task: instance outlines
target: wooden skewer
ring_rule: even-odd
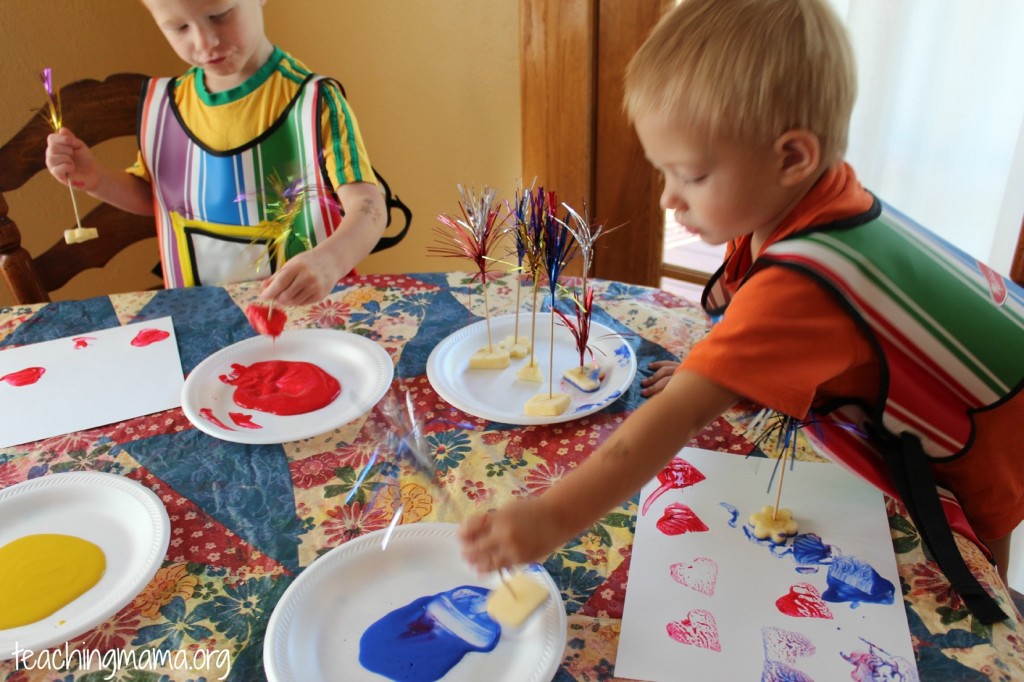
[[[783,449],[782,456],[780,477],[777,486],[777,491],[772,516],[772,520],[775,521],[779,507],[786,465],[786,461],[789,448],[788,447]]]

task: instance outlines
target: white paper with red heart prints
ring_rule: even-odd
[[[10,347],[0,352],[0,448],[110,424],[180,406],[183,375],[172,319],[165,317],[18,347]]]
[[[889,679],[918,680],[883,497],[881,493],[835,464],[799,462],[786,471],[780,507],[790,508],[799,524],[800,552],[793,553],[794,539],[778,546],[751,538],[748,516],[775,502],[775,488],[767,489],[775,460],[685,448],[661,476],[643,487],[627,586],[615,675],[631,679],[672,682],[682,679],[735,681],[796,681],[871,680],[863,671],[874,664],[895,674]],[[850,601],[837,598],[836,585],[845,589],[844,579],[868,592]],[[866,583],[854,575],[861,569],[874,577]],[[890,583],[894,592],[890,603],[885,603]]]

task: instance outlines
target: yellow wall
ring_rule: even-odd
[[[368,258],[359,268],[364,273],[407,272],[469,268],[467,263],[427,256],[438,213],[458,211],[456,183],[495,186],[507,197],[521,173],[521,151],[517,0],[374,0],[370,2],[325,2],[321,0],[268,0],[264,13],[269,39],[305,62],[312,69],[343,82],[374,165],[413,212],[412,230],[399,246]],[[0,141],[9,139],[43,101],[38,71],[51,65],[58,84],[123,71],[173,75],[185,70],[139,3],[129,0],[0,0],[0,63],[5,64],[2,88],[6,105],[0,109]],[[54,241],[74,219],[67,191],[44,173],[8,198],[12,216],[23,230],[26,249],[35,254]],[[153,241],[122,254],[103,274],[82,275],[53,298],[71,298],[150,287],[155,281],[150,275],[132,277],[127,271],[148,270],[158,259]],[[98,151],[104,162],[126,167],[134,158],[133,142],[111,143]],[[9,293],[0,285],[0,306],[11,304]],[[85,211],[93,205],[86,196],[79,201]]]

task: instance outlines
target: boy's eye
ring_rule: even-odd
[[[225,19],[233,10],[229,9],[219,13],[211,16],[212,21],[220,21]]]

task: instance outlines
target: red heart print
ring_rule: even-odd
[[[687,506],[680,503],[673,503],[667,506],[662,516],[656,523],[656,527],[663,533],[667,535],[678,535],[690,532],[704,532],[709,529],[698,516]]]
[[[285,312],[278,307],[276,307],[272,310],[267,306],[257,303],[252,303],[246,309],[246,315],[251,325],[257,333],[268,335],[275,338],[280,335],[287,320],[287,316]]]
[[[651,493],[645,501],[640,514],[645,515],[654,501],[669,489],[683,489],[704,480],[705,476],[692,465],[681,457],[675,457],[658,475],[660,486]]]
[[[700,593],[713,597],[717,580],[718,566],[713,559],[706,557],[699,557],[688,563],[676,563],[671,565],[670,574],[675,581]]]
[[[779,611],[789,616],[798,617],[832,619],[833,614],[822,599],[817,589],[809,583],[801,583],[791,586],[789,593],[781,597],[775,602]]]
[[[717,625],[714,617],[708,610],[696,609],[689,612],[684,620],[672,621],[666,625],[666,631],[673,640],[680,643],[720,652],[721,647]]]

